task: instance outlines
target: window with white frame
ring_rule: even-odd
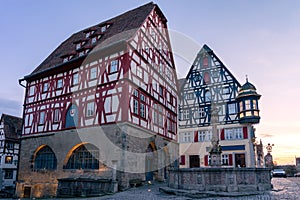
[[[105,32],[107,30],[106,26],[102,26],[101,28],[101,32]]]
[[[93,37],[91,41],[92,43],[93,44],[97,42],[97,37]]]
[[[145,104],[141,103],[140,106],[140,116],[143,118],[145,118]]]
[[[46,112],[45,111],[41,111],[39,114],[39,124],[41,124],[41,125],[45,123],[45,116]]]
[[[194,93],[187,93],[186,95],[186,99],[189,100],[194,99],[195,95],[194,97]]]
[[[137,66],[136,69],[136,73],[138,77],[143,78],[143,72],[141,67],[139,66]]]
[[[93,102],[89,102],[87,103],[86,112],[86,116],[89,117],[94,115],[95,111],[95,103]]]
[[[222,89],[222,93],[225,94],[230,94],[230,90],[228,86],[226,86]]]
[[[44,83],[43,84],[43,92],[47,92],[49,88],[49,84],[50,83],[46,82]]]
[[[112,73],[116,73],[118,70],[118,60],[112,60],[110,64],[110,68],[109,72]]]
[[[210,130],[206,130],[205,132],[206,136],[205,140],[207,141],[211,141],[212,139],[212,131]]]
[[[96,79],[97,77],[97,67],[92,67],[90,70],[90,80]]]
[[[198,141],[201,142],[205,141],[206,131],[198,131]]]
[[[57,80],[57,84],[56,87],[57,89],[61,89],[63,86],[63,79],[61,78]]]
[[[159,112],[158,117],[158,125],[162,127],[163,127],[163,123],[164,119],[163,114],[163,108],[160,106],[158,106],[158,114]]]
[[[29,91],[29,96],[33,96],[35,92],[35,86],[30,86]]]
[[[183,133],[182,134],[182,142],[185,143],[189,143],[193,141],[192,138],[192,133],[190,132],[185,132]]]
[[[74,75],[73,73],[72,85],[77,85],[79,82],[79,75],[80,74],[76,73]]]
[[[199,108],[195,109],[194,114],[194,116],[197,120],[197,118],[201,118],[205,117],[205,109],[203,108]]]
[[[137,99],[133,99],[133,113],[137,115],[139,114],[139,108],[138,110],[139,106],[139,103]]]
[[[211,101],[211,92],[208,90],[206,90],[205,95],[205,101],[207,102]]]
[[[189,109],[185,109],[181,111],[181,115],[182,115],[181,119],[184,120],[190,119],[189,118]]]
[[[60,108],[59,110],[58,108],[54,110],[54,116],[53,117],[54,123],[56,123],[60,121],[60,117],[61,113]]]
[[[242,128],[231,128],[227,129],[224,129],[225,139],[226,140],[230,140],[243,139],[243,132]]]
[[[228,114],[236,114],[236,104],[234,103],[230,104],[228,104]]]
[[[228,154],[222,154],[222,165],[229,165],[229,158]]]

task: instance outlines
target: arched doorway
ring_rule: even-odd
[[[155,164],[154,166],[155,160],[155,152],[154,152],[156,149],[154,142],[151,142],[148,146],[146,150],[145,168],[145,170],[146,181],[153,181],[153,172],[155,169]]]

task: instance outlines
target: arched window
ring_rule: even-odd
[[[51,148],[47,146],[43,146],[36,154],[36,156],[34,162],[34,169],[56,169],[57,167],[57,160],[55,155]]]
[[[99,169],[99,149],[96,147],[90,144],[85,144],[87,145],[82,145],[80,146],[72,152],[72,154],[69,159],[66,166],[65,165],[65,169]]]

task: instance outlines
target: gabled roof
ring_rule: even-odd
[[[20,134],[22,127],[22,118],[5,114],[2,114],[1,119],[1,123],[3,123],[4,127],[3,126],[4,130],[5,138],[8,139],[18,139],[18,134]]]
[[[86,32],[94,31],[93,35],[101,35],[100,39],[97,43],[92,45],[94,48],[97,44],[97,49],[102,49],[111,45],[124,41],[126,41],[132,37],[133,37],[137,30],[147,18],[147,17],[151,12],[157,5],[151,2],[144,5],[124,13],[118,16],[105,21],[91,27],[85,29],[76,33],[71,36],[57,47],[30,75],[24,77],[24,80],[33,76],[44,72],[50,69],[62,66],[62,57],[68,55],[73,55],[75,48],[75,42],[82,41],[86,40]],[[101,27],[106,25],[110,25],[105,32],[101,32]],[[91,39],[90,37],[85,46],[91,46]],[[76,59],[75,57],[72,59]]]
[[[230,75],[236,82],[239,88],[240,86],[241,88],[241,84],[238,81],[227,68],[223,63],[216,55],[210,47],[207,46],[209,45],[204,44],[203,46],[198,53],[194,62],[198,59],[197,58],[199,55],[200,54],[205,51],[205,52],[211,56],[215,57],[220,64]],[[194,63],[190,68],[188,73],[186,77],[186,78],[181,79],[179,90],[182,91],[183,88],[190,75],[194,68]]]

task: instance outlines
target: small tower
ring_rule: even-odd
[[[236,98],[237,101],[239,106],[238,107],[238,111],[239,122],[242,124],[254,124],[259,123],[260,119],[259,113],[258,102],[259,98],[260,100],[261,95],[257,94],[256,89],[254,85],[248,82],[248,78],[246,78],[246,82],[240,89]]]

